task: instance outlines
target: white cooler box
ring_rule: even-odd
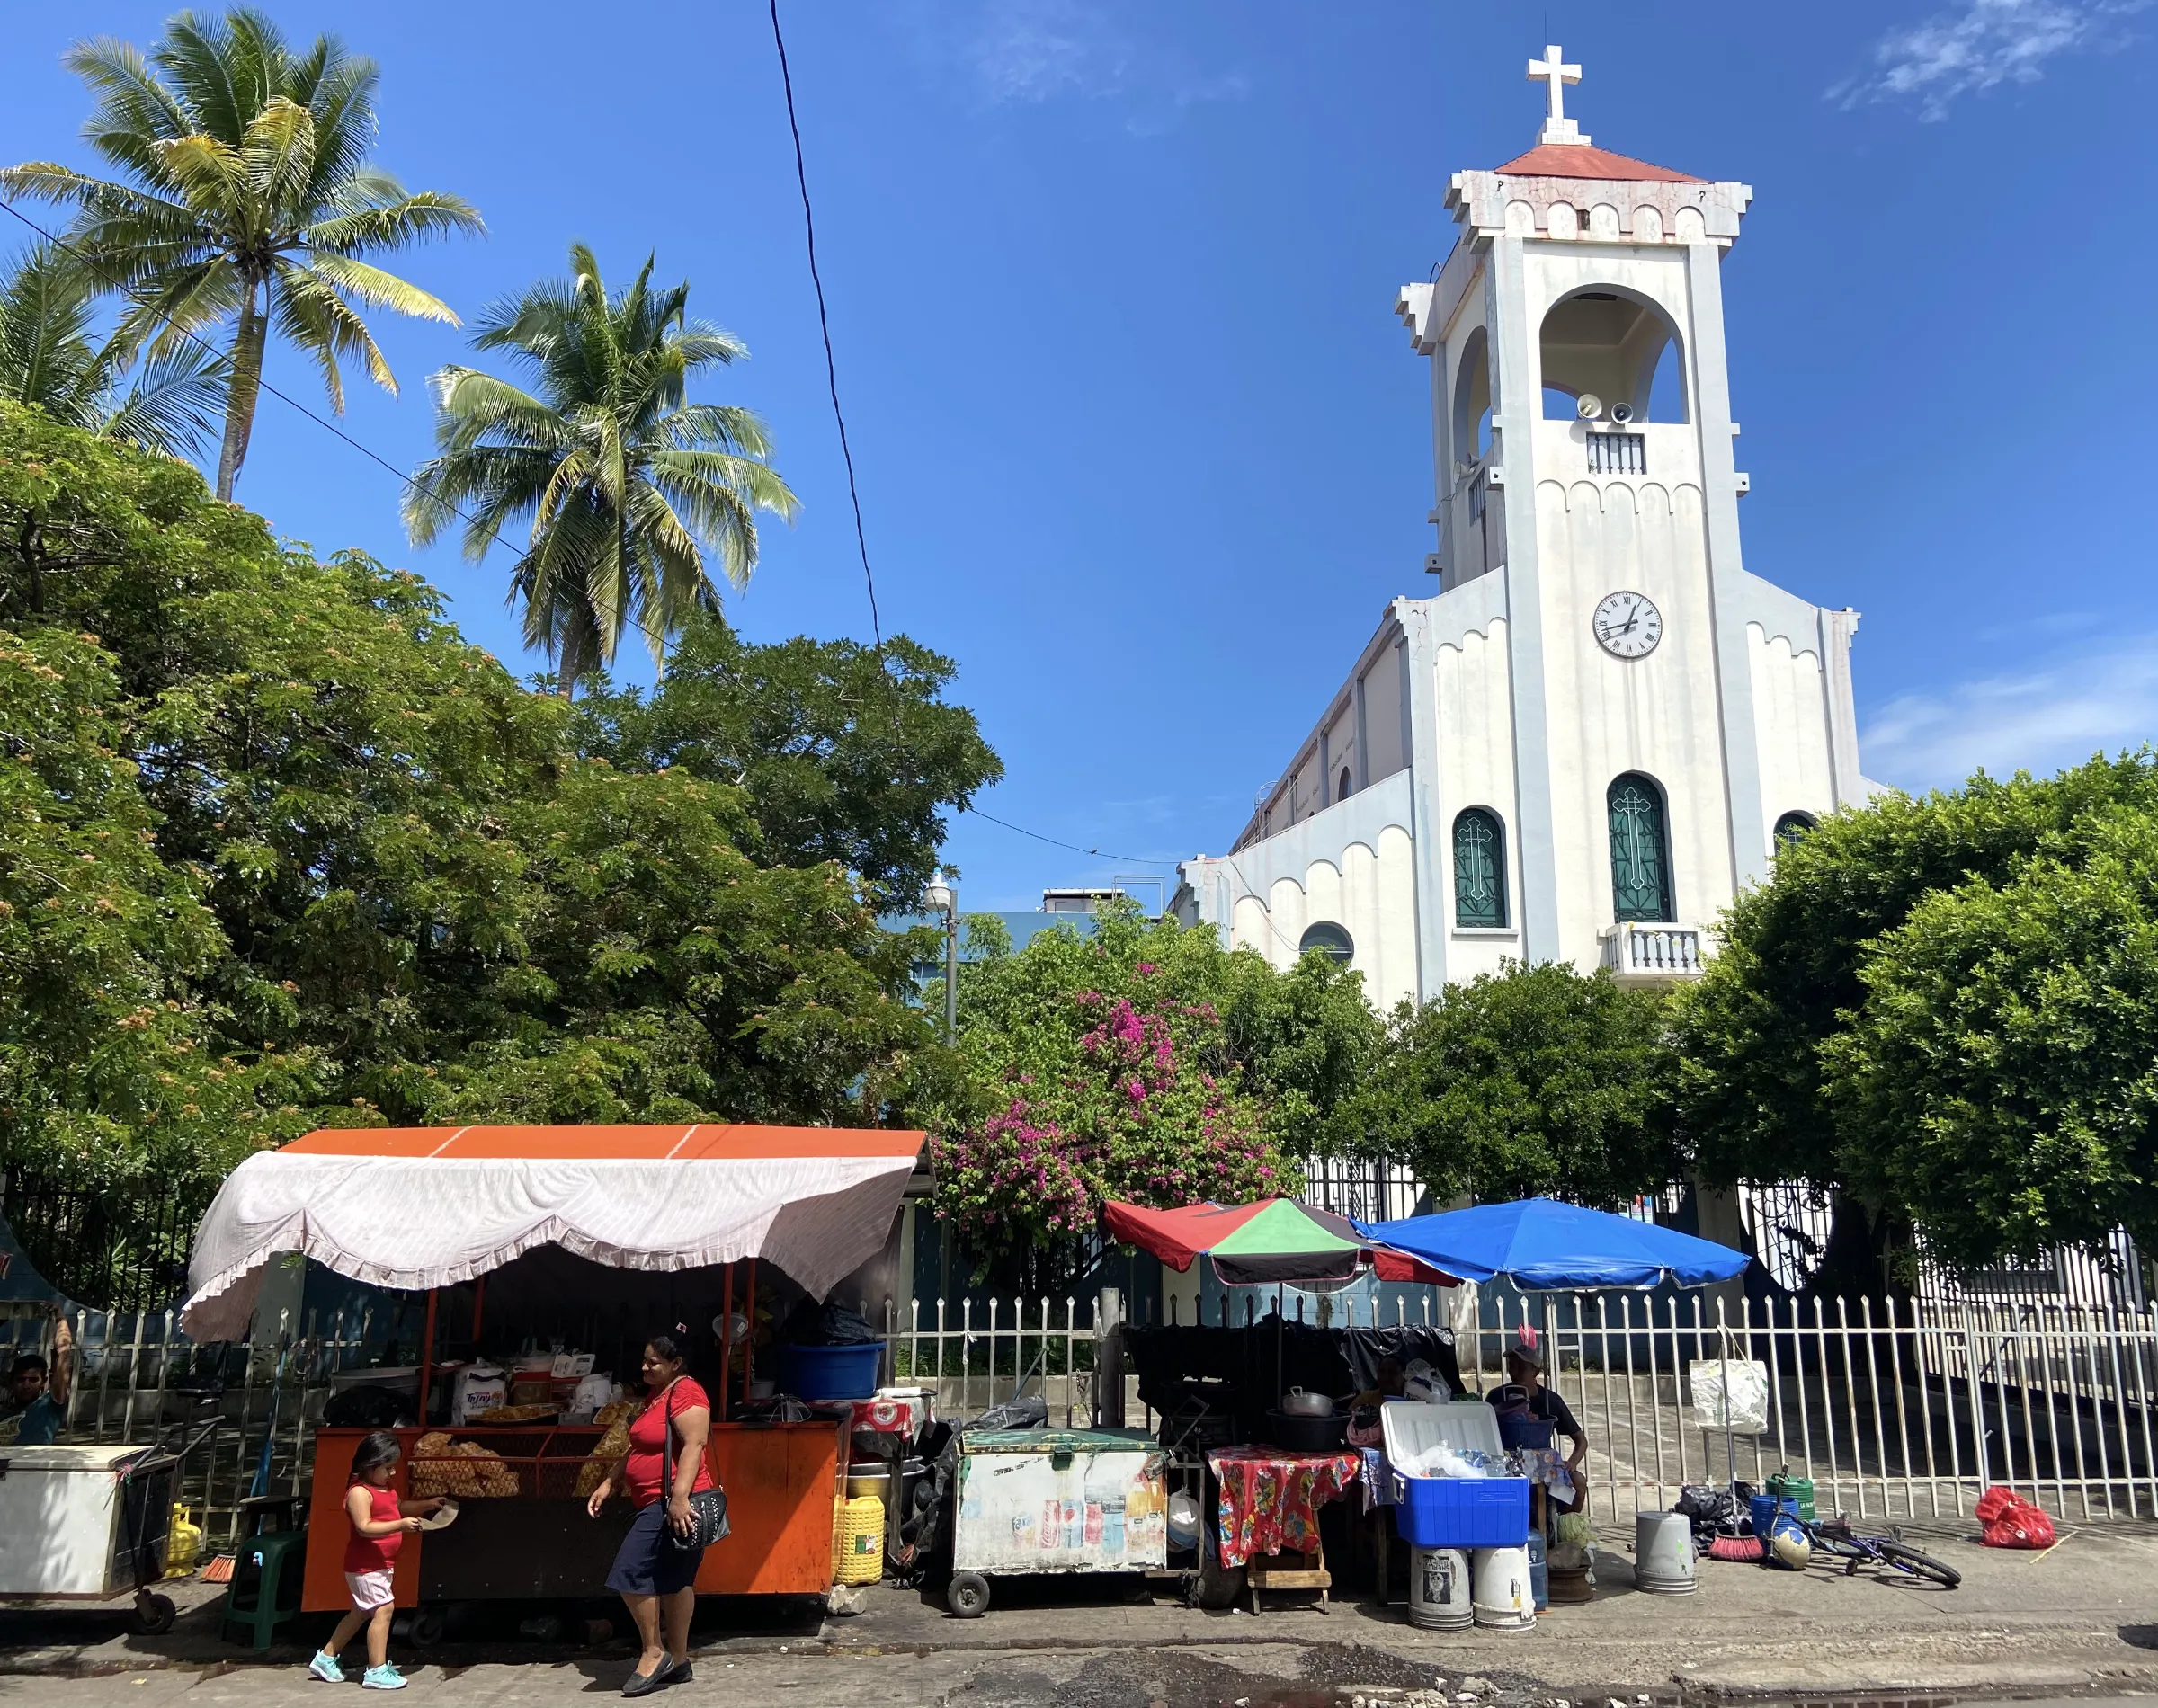
[[[177,1462],[151,1446],[54,1446],[0,1448],[0,1597],[108,1599],[133,1591],[140,1566],[144,1580],[154,1582],[163,1575],[169,1536]]]

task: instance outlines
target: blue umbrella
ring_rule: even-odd
[[[1539,1197],[1392,1221],[1354,1224],[1361,1234],[1421,1259],[1450,1275],[1482,1283],[1501,1277],[1525,1291],[1652,1287],[1667,1279],[1683,1287],[1726,1280],[1741,1273],[1751,1260],[1746,1255],[1711,1241],[1600,1211]]]

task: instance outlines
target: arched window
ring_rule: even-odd
[[[1305,930],[1299,941],[1299,954],[1318,950],[1338,965],[1346,967],[1353,958],[1354,947],[1352,939],[1342,927],[1331,921],[1319,921],[1312,924]]]
[[[1616,921],[1670,921],[1672,918],[1672,893],[1663,797],[1656,784],[1644,775],[1629,773],[1614,779],[1607,794],[1609,832],[1615,916]]]
[[[1339,776],[1336,797],[1337,801],[1348,798],[1352,792],[1352,778],[1351,770],[1347,768],[1343,768]]]
[[[1776,849],[1779,850],[1795,845],[1815,828],[1815,820],[1807,813],[1794,811],[1785,813],[1776,821],[1773,830],[1773,837]]]
[[[1503,928],[1507,923],[1503,832],[1498,818],[1486,809],[1473,807],[1463,811],[1455,819],[1453,832],[1453,877],[1457,927],[1477,929]]]

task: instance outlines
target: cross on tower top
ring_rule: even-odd
[[[1544,58],[1529,61],[1528,78],[1532,81],[1544,81],[1547,86],[1547,116],[1538,138],[1539,144],[1564,144],[1586,145],[1591,139],[1579,132],[1577,122],[1565,117],[1564,104],[1564,86],[1582,81],[1582,67],[1564,62],[1562,47],[1551,43],[1544,49]]]

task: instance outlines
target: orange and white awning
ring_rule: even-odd
[[[763,1257],[818,1299],[881,1250],[925,1135],[917,1131],[694,1125],[321,1130],[280,1150],[251,1156],[227,1179],[205,1216],[195,1242],[182,1325],[197,1341],[238,1338],[252,1314],[265,1267],[273,1256],[298,1252],[346,1277],[393,1289],[428,1289],[472,1279],[548,1243],[610,1267],[671,1271]]]

